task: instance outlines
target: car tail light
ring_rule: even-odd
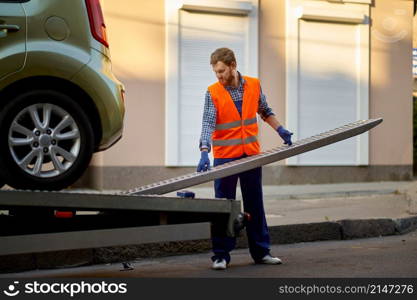
[[[86,3],[91,31],[94,38],[105,46],[109,48],[108,40],[107,42],[106,27],[104,21],[104,20],[100,3],[100,0],[86,0]]]
[[[56,210],[55,213],[55,217],[58,218],[62,218],[67,219],[65,218],[70,218],[74,217],[74,212],[70,211],[60,211]]]

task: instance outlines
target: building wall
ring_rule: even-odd
[[[260,4],[259,27],[260,32],[259,63],[259,72],[263,91],[267,97],[268,104],[270,105],[279,121],[285,125],[285,50],[285,1],[262,0]],[[279,146],[281,141],[278,135],[272,130],[268,124],[261,122],[260,131],[260,138],[263,149],[268,149]],[[284,161],[281,161],[276,164],[284,165]]]
[[[413,1],[377,0],[371,10],[372,23],[371,40],[371,86],[370,117],[384,117],[384,122],[370,133],[370,165],[408,166],[413,164],[412,152],[413,148],[412,141],[412,48],[412,39]]]
[[[126,86],[126,115],[123,139],[117,144],[102,155],[102,165],[107,166],[154,166],[163,165],[165,144],[164,145],[165,85],[165,31],[164,0],[158,0],[149,1],[123,0],[123,6],[118,0],[103,0],[102,3],[112,58],[113,70],[118,79]]]
[[[119,143],[107,151],[95,155],[91,167],[78,185],[91,185],[98,188],[127,188],[141,185],[194,170],[194,168],[164,168],[165,134],[165,31],[164,0],[124,0],[122,5],[117,0],[101,0],[106,22],[114,73],[126,86],[126,105],[127,109],[124,136]],[[412,82],[411,70],[412,28],[413,0],[376,0],[371,7],[370,108],[370,118],[383,117],[385,122],[370,132],[370,167],[286,167],[282,161],[264,167],[264,182],[268,184],[387,180],[409,180],[412,175]],[[267,0],[260,0],[259,23],[259,74],[264,92],[267,96],[268,102],[281,122],[285,123],[285,1]],[[263,123],[260,128],[260,139],[264,150],[278,146],[281,142],[276,133]]]

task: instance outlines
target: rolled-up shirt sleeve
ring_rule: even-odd
[[[263,93],[261,88],[260,96],[259,101],[258,109],[258,113],[261,117],[264,120],[268,118],[269,116],[274,115],[275,115],[271,108],[269,106],[267,102],[266,97]]]
[[[203,148],[207,148],[210,153],[211,147],[211,140],[212,134],[215,128],[216,122],[216,108],[211,97],[211,95],[208,90],[205,95],[205,100],[203,113],[202,124],[202,129],[199,146],[200,150]]]

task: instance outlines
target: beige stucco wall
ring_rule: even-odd
[[[370,165],[407,165],[412,164],[412,71],[412,30],[413,0],[376,0],[374,5],[371,9],[372,26],[371,30],[371,66],[370,117],[384,117],[384,122],[370,133]]]
[[[120,167],[164,166],[165,144],[165,52],[165,31],[164,0],[124,0],[122,6],[119,0],[101,0],[106,21],[114,72],[126,87],[126,104],[127,110],[124,137],[118,144],[108,151],[95,155],[93,165],[107,167],[111,166]],[[412,22],[413,0],[376,0],[371,7],[371,24],[370,117],[384,117],[384,123],[370,132],[370,165],[412,165],[412,79],[411,72]],[[259,72],[263,90],[267,97],[269,103],[276,113],[279,120],[285,124],[285,0],[260,0],[259,29]],[[261,138],[264,150],[277,146],[281,141],[266,124],[261,124]],[[396,34],[401,34],[401,38],[396,39]]]
[[[259,75],[262,85],[263,92],[267,97],[268,103],[275,113],[279,121],[285,125],[285,65],[285,1],[267,0],[260,1],[259,24]],[[265,123],[261,121],[260,132],[260,141],[264,150],[270,149],[281,144],[279,136]],[[278,163],[283,164],[284,160]]]
[[[135,0],[101,0],[105,20],[112,58],[113,70],[118,79],[124,83],[126,90],[126,116],[123,140],[101,155],[100,163],[106,166],[138,166],[163,165],[164,161],[165,141],[164,143],[165,109],[165,26],[164,0],[141,1]]]

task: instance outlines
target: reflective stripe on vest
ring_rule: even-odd
[[[257,136],[251,136],[241,140],[243,139],[237,139],[219,140],[213,140],[213,146],[229,146],[245,144],[249,144],[255,142],[257,142]]]
[[[227,123],[220,124],[216,124],[215,130],[221,130],[230,129],[236,127],[241,126],[242,121],[236,121]],[[257,123],[257,118],[255,117],[256,118],[247,119],[243,120],[243,125],[249,125]]]

